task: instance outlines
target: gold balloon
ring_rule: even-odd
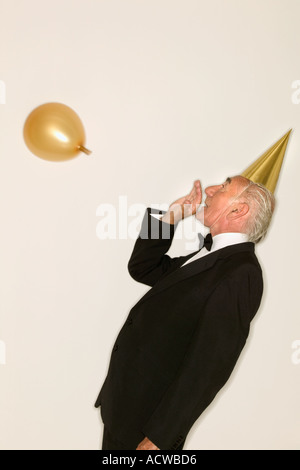
[[[25,142],[30,151],[37,156],[43,159],[51,161],[63,161],[71,159],[75,157],[81,152],[88,154],[92,153],[84,147],[85,143],[85,131],[79,116],[69,107],[60,103],[46,103],[33,110],[26,120],[23,133]]]

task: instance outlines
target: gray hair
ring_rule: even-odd
[[[243,228],[243,232],[247,234],[250,242],[257,243],[262,240],[266,236],[271,220],[275,206],[275,199],[273,194],[264,186],[262,184],[249,181],[248,185],[242,193],[241,197],[245,203],[247,203],[250,209],[250,214]]]

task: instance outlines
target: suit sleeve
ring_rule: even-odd
[[[187,259],[194,255],[195,253],[184,256],[172,258],[165,254],[170,248],[178,224],[172,225],[161,221],[156,215],[163,215],[166,211],[160,211],[155,209],[147,208],[142,224],[141,230],[138,238],[136,242],[130,259],[128,265],[129,272],[132,278],[139,282],[152,286],[165,275],[169,273],[181,265]]]
[[[176,449],[188,433],[193,424],[199,417],[212,401],[218,392],[228,380],[244,346],[249,332],[250,320],[256,312],[250,311],[258,308],[251,299],[248,273],[238,273],[233,277],[219,283],[209,298],[203,311],[199,313],[199,322],[191,340],[190,345],[176,376],[147,422],[143,427],[142,432],[160,449]]]

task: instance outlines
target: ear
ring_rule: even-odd
[[[249,211],[249,207],[247,203],[235,203],[230,209],[230,210],[227,215],[227,219],[232,221],[240,218],[245,216],[248,212]]]

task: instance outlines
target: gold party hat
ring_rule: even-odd
[[[292,128],[286,134],[271,147],[260,157],[241,174],[243,176],[256,183],[261,183],[266,187],[273,193],[274,193],[279,176],[287,145]]]

